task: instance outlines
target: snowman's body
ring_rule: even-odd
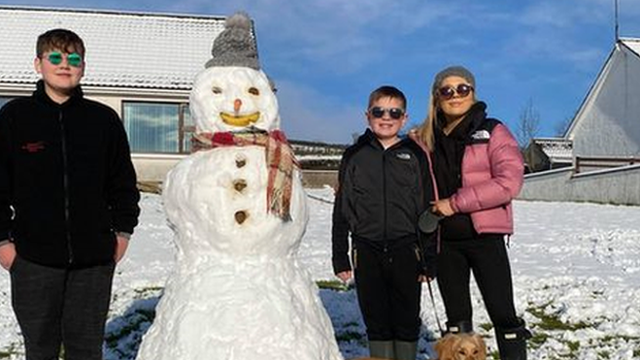
[[[194,153],[179,163],[168,175],[164,185],[163,198],[166,213],[175,230],[178,249],[176,270],[169,280],[157,309],[154,323],[143,339],[137,359],[142,360],[247,360],[251,359],[304,360],[341,360],[331,323],[318,296],[318,289],[295,257],[308,220],[306,199],[298,170],[294,171],[289,219],[284,219],[268,211],[267,194],[269,171],[265,157],[265,147],[255,145],[218,147]],[[259,112],[262,117],[251,125],[267,131],[278,125],[277,104],[264,73],[250,69],[231,68],[226,71],[210,67],[196,78],[191,98],[192,113],[199,129],[210,132],[231,130],[220,121],[220,114],[234,112],[238,119],[248,118],[237,109],[225,111],[226,102],[245,104],[248,114]],[[242,92],[249,86],[252,96],[259,89],[260,94],[272,98],[262,101],[263,109],[251,109],[262,102],[244,98]],[[228,99],[210,100],[212,86],[217,96],[220,89],[226,94],[234,94]],[[206,110],[213,102],[216,110]],[[262,120],[268,120],[268,126],[261,125]]]

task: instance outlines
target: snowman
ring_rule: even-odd
[[[331,323],[318,296],[318,289],[295,257],[308,220],[306,196],[301,184],[299,168],[291,149],[279,127],[278,103],[271,83],[259,66],[256,48],[251,35],[251,21],[245,13],[239,13],[227,19],[224,30],[214,41],[211,59],[197,76],[190,97],[191,114],[196,125],[194,144],[196,151],[182,161],[168,174],[164,185],[163,198],[166,214],[176,234],[177,265],[167,284],[157,308],[155,321],[144,337],[137,356],[137,360],[228,360],[270,359],[285,360],[341,360]]]

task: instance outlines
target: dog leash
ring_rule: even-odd
[[[438,316],[435,301],[431,284],[431,281],[427,281],[428,288],[431,301],[437,325],[440,332],[440,334],[442,337],[445,333],[442,326]]]

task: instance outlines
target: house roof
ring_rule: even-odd
[[[634,52],[636,53],[636,55],[640,57],[640,38],[621,38],[620,41]]]
[[[570,138],[577,123],[582,117],[583,112],[589,102],[592,101],[599,88],[601,87],[607,74],[611,68],[611,61],[615,54],[620,52],[624,53],[627,52],[635,55],[636,59],[640,60],[640,38],[619,38],[615,44],[607,59],[603,65],[594,82],[587,93],[574,117],[564,133],[564,138]]]
[[[558,163],[571,163],[573,160],[573,145],[572,141],[567,139],[561,138],[535,138],[531,140],[542,149],[541,150],[545,153],[551,162]]]
[[[0,6],[0,31],[3,35],[3,54],[0,58],[0,83],[35,83],[39,78],[33,68],[37,35],[54,28],[66,28],[75,32],[84,40],[87,51],[86,58],[87,66],[82,85],[171,89],[190,89],[193,79],[211,57],[211,49],[214,39],[224,28],[225,17],[104,11]]]

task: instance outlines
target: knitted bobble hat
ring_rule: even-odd
[[[244,12],[237,12],[226,20],[225,25],[225,29],[215,38],[211,52],[213,57],[205,65],[206,68],[216,66],[235,66],[252,68],[256,70],[260,70],[260,65],[258,59],[258,54],[256,44],[252,32],[252,22],[248,15]]]
[[[441,71],[435,76],[432,88],[432,92],[434,95],[444,80],[448,77],[453,76],[457,76],[463,78],[475,89],[475,78],[473,74],[467,69],[465,67],[456,65],[457,66],[451,66],[446,68]]]

